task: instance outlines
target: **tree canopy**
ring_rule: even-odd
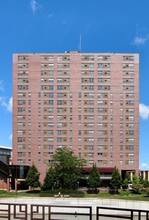
[[[96,191],[97,189],[97,187],[99,187],[101,183],[100,176],[100,175],[96,166],[96,164],[93,164],[93,166],[88,179],[88,183],[89,187],[90,187],[94,190]]]
[[[77,188],[78,182],[81,177],[81,170],[80,168],[84,165],[85,161],[84,160],[79,158],[75,155],[71,149],[67,148],[60,148],[62,149],[58,149],[54,155],[53,154],[52,167],[54,167],[49,169],[49,174],[47,174],[47,178],[46,177],[44,184],[49,182],[49,187],[51,187],[51,185],[52,181],[57,181],[53,184],[55,184],[55,187],[65,189],[73,189]],[[46,180],[49,179],[51,179],[51,174],[53,179],[54,180]],[[55,172],[54,176],[52,172]],[[56,175],[56,179],[55,177]]]
[[[29,187],[30,185],[34,191],[34,188],[40,187],[40,185],[39,178],[40,174],[37,169],[35,165],[33,164],[29,169],[27,176],[25,180]]]
[[[59,185],[58,182],[57,174],[55,168],[52,166],[51,166],[46,173],[45,180],[44,178],[44,183],[42,187],[44,191],[45,190],[50,189],[57,188],[57,185]]]
[[[111,187],[116,190],[114,191],[117,191],[119,189],[122,184],[122,179],[119,171],[118,168],[115,167],[115,168],[112,174],[112,178],[110,182]]]

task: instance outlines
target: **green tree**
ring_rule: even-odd
[[[139,184],[140,182],[140,178],[136,175],[134,175],[133,178],[132,182],[134,183],[132,184]]]
[[[93,164],[93,166],[88,179],[88,184],[91,189],[92,187],[92,192],[97,192],[97,187],[99,187],[101,183],[100,176],[100,175],[96,166],[96,164]]]
[[[146,192],[147,196],[149,196],[149,187],[147,187],[143,190]]]
[[[42,189],[45,190],[57,188],[59,186],[56,172],[55,168],[52,166],[51,166],[46,173],[46,174],[43,185]]]
[[[79,158],[75,155],[74,154],[72,150],[68,148],[61,148],[60,150],[59,148],[53,156],[53,164],[55,168],[56,174],[57,175],[59,184],[62,189],[74,189],[77,187],[79,179],[81,178],[81,168],[84,164],[85,162],[84,160]]]
[[[128,188],[128,184],[132,182],[131,181],[130,175],[127,171],[126,174],[124,181],[123,179],[123,181],[122,185],[123,189],[127,189]]]
[[[132,186],[132,191],[137,194],[143,193],[142,192],[144,189],[143,185],[139,183],[134,183]]]
[[[115,167],[115,168],[112,174],[112,178],[110,182],[111,187],[116,190],[115,191],[116,193],[121,186],[122,184],[122,179],[119,171],[118,168]]]
[[[142,192],[144,189],[143,185],[139,176],[135,175],[133,177],[132,186],[132,190],[133,192],[138,194],[142,193]]]
[[[143,186],[144,188],[148,188],[149,186],[149,181],[147,180],[145,180],[141,179],[140,182]]]
[[[39,178],[40,174],[37,169],[35,165],[33,164],[29,169],[27,176],[25,180],[29,187],[30,186],[33,190],[33,192],[35,188],[40,187],[40,185]]]

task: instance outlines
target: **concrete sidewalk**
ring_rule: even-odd
[[[96,211],[96,206],[111,207],[119,208],[134,209],[149,210],[149,202],[141,201],[122,200],[116,199],[89,198],[65,198],[45,197],[16,197],[14,198],[0,198],[0,203],[9,203],[30,204],[52,205],[56,205],[77,206],[91,206],[93,209],[93,213],[97,212]]]

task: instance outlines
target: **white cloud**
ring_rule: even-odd
[[[12,96],[8,101],[8,102],[2,97],[0,97],[0,105],[5,108],[6,111],[11,112],[12,112]]]
[[[149,118],[149,106],[143,105],[145,104],[140,103],[139,108],[139,113],[141,118],[144,119],[144,120]]]
[[[149,170],[149,164],[145,163],[142,163],[140,166],[140,170]]]
[[[30,6],[34,14],[41,8],[41,4],[40,6],[37,2],[37,0],[30,0]]]
[[[138,36],[137,35],[134,39],[133,44],[137,46],[141,46],[145,44],[147,40],[148,42],[149,38],[149,34],[144,37]]]
[[[12,112],[12,106],[13,100],[12,96],[9,100],[7,107],[7,110],[11,112]]]

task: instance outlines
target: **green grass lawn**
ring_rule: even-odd
[[[90,198],[94,198],[117,199],[133,200],[140,201],[149,201],[149,195],[148,197],[146,193],[139,194],[135,194],[129,191],[124,191],[122,190],[118,192],[120,193],[114,194],[113,192],[112,194],[108,192],[100,192],[97,194],[88,194],[87,192],[83,193],[79,193],[79,194],[74,192],[73,190],[72,194],[69,190],[69,192],[66,191],[60,193],[63,194],[69,194],[70,197],[79,197]],[[59,194],[57,192],[53,191],[54,192],[50,191],[30,191],[12,192],[8,192],[4,190],[0,190],[0,198],[7,197],[24,197],[22,196],[29,197],[40,197],[44,196],[49,197],[51,196],[52,198],[55,194]]]

